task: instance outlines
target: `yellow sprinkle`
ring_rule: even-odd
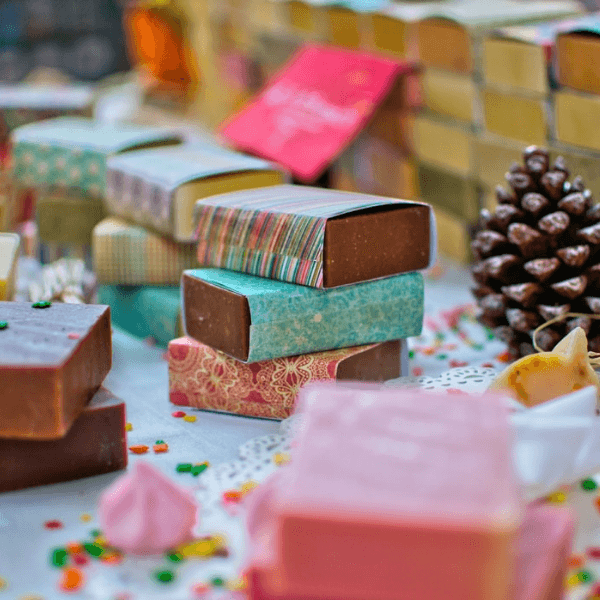
[[[183,417],[183,420],[187,422],[195,422],[197,418],[196,416],[192,415],[187,415]]]
[[[576,573],[573,575],[569,576],[566,581],[567,588],[568,587],[574,587],[580,585],[580,580]]]
[[[1,577],[0,578],[0,590],[2,590],[6,588],[8,584],[7,580]]]
[[[37,595],[33,594],[25,594],[27,595],[20,596],[19,595],[18,600],[44,600],[42,596]]]
[[[240,591],[245,590],[247,586],[247,581],[241,577],[235,580],[229,581],[228,580],[225,586],[227,590],[234,591]]]
[[[289,462],[290,458],[289,454],[285,453],[281,452],[283,453],[278,453],[273,456],[273,459],[276,465],[280,466],[285,464]]]
[[[215,535],[210,538],[210,542],[213,546],[214,550],[215,549],[225,546],[226,542],[226,540],[224,536],[219,535]]]
[[[88,522],[92,520],[92,516],[90,514],[86,513],[85,513],[80,516],[80,520],[84,522]]]
[[[552,494],[547,498],[549,502],[553,503],[557,503],[557,504],[565,502],[567,498],[566,494],[563,492],[556,492]]]
[[[202,557],[209,556],[213,552],[214,548],[213,543],[208,540],[199,540],[185,545],[178,548],[177,551],[185,557],[197,556]]]
[[[128,422],[125,426],[125,430],[128,432],[133,430],[133,428],[132,424]]]
[[[95,543],[103,547],[107,545],[107,541],[105,537],[101,535],[95,538]]]
[[[241,485],[240,488],[241,493],[245,495],[254,489],[258,486],[257,482],[253,480],[248,480]]]
[[[199,466],[206,465],[207,469],[210,465],[211,464],[207,461],[204,461],[200,463],[194,463],[194,466]]]

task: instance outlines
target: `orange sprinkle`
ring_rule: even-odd
[[[512,361],[512,357],[510,353],[506,351],[499,354],[495,357],[497,361],[504,363],[508,363]]]
[[[153,449],[155,453],[162,453],[167,452],[169,448],[167,443],[163,443],[161,444],[157,444],[153,445]]]
[[[583,556],[582,555],[574,554],[569,558],[568,565],[569,568],[576,568],[580,567],[584,564],[585,560]]]
[[[79,589],[83,585],[84,579],[84,575],[82,571],[74,567],[68,567],[63,570],[61,579],[59,584],[61,589],[70,591]]]
[[[436,349],[432,347],[426,347],[421,350],[421,353],[427,356],[428,356],[432,355],[436,353]]]
[[[146,453],[149,449],[150,448],[146,445],[134,445],[129,447],[130,451],[136,454],[142,454]]]
[[[239,491],[235,490],[228,490],[230,491],[225,491],[223,494],[223,500],[226,501],[237,502],[241,500],[242,496],[242,495]]]
[[[77,542],[70,542],[66,544],[66,550],[67,550],[69,554],[75,554],[82,553],[84,550],[83,545]]]
[[[101,561],[106,563],[115,565],[121,563],[123,559],[122,555],[116,552],[109,552],[104,554],[100,557]]]

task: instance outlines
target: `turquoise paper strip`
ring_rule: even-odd
[[[180,309],[181,305],[180,290],[178,286],[115,286],[105,285],[98,288],[98,303],[110,305],[112,322],[116,326],[137,337],[144,338],[152,336],[160,347],[166,347],[169,341],[180,336]]]
[[[251,315],[250,340],[248,362],[252,362],[325,350],[411,337],[421,333],[423,319],[424,289],[423,276],[419,273],[412,273],[326,290],[292,284],[221,269],[186,270],[187,275],[247,297]]]

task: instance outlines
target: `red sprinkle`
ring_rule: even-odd
[[[72,332],[67,335],[68,339],[75,340],[77,340],[81,338],[80,334],[73,332]]]
[[[62,522],[58,520],[49,520],[51,521],[46,521],[43,526],[47,529],[60,529],[64,526]]]
[[[454,388],[449,388],[446,390],[448,394],[460,395],[464,395],[467,394],[466,392],[460,389]]]
[[[466,366],[468,364],[466,361],[462,361],[454,359],[453,359],[449,361],[449,364],[451,368],[454,368]]]
[[[182,411],[176,411],[172,413],[172,416],[176,418],[182,418],[187,415],[186,414],[186,413]]]
[[[511,354],[507,351],[501,353],[495,357],[497,361],[505,363],[511,362],[512,358]]]
[[[586,553],[589,558],[596,559],[600,559],[600,547],[589,547],[586,549]]]
[[[420,367],[414,367],[412,370],[412,375],[416,377],[421,376],[423,373],[423,369]]]
[[[192,586],[191,591],[194,595],[199,596],[203,596],[209,592],[211,588],[207,584],[201,583]]]
[[[239,491],[235,490],[231,490],[229,491],[225,491],[223,494],[223,500],[226,502],[238,502],[242,499],[242,495]]]
[[[89,560],[85,554],[77,553],[72,556],[72,561],[78,566],[84,566],[88,564]]]
[[[494,367],[493,363],[486,362],[481,365],[483,369],[484,368],[494,368]]]

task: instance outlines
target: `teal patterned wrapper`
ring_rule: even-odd
[[[324,290],[262,278],[228,270],[210,269],[185,270],[182,282],[184,309],[184,323],[187,335],[243,361],[254,362],[327,350],[407,338],[421,334],[423,318],[424,294],[423,275],[415,272],[328,290]]]
[[[111,306],[111,317],[113,325],[135,336],[144,339],[152,336],[159,346],[166,347],[169,341],[182,335],[180,291],[178,286],[167,287],[141,286],[117,286],[103,285],[98,287],[98,302]]]
[[[128,124],[111,124],[96,122],[90,119],[65,117],[34,123],[17,128],[11,134],[12,144],[13,174],[16,180],[29,187],[52,186],[77,189],[95,197],[104,197],[106,190],[106,162],[109,156],[123,152],[150,146],[179,144],[180,136],[166,129]]]

